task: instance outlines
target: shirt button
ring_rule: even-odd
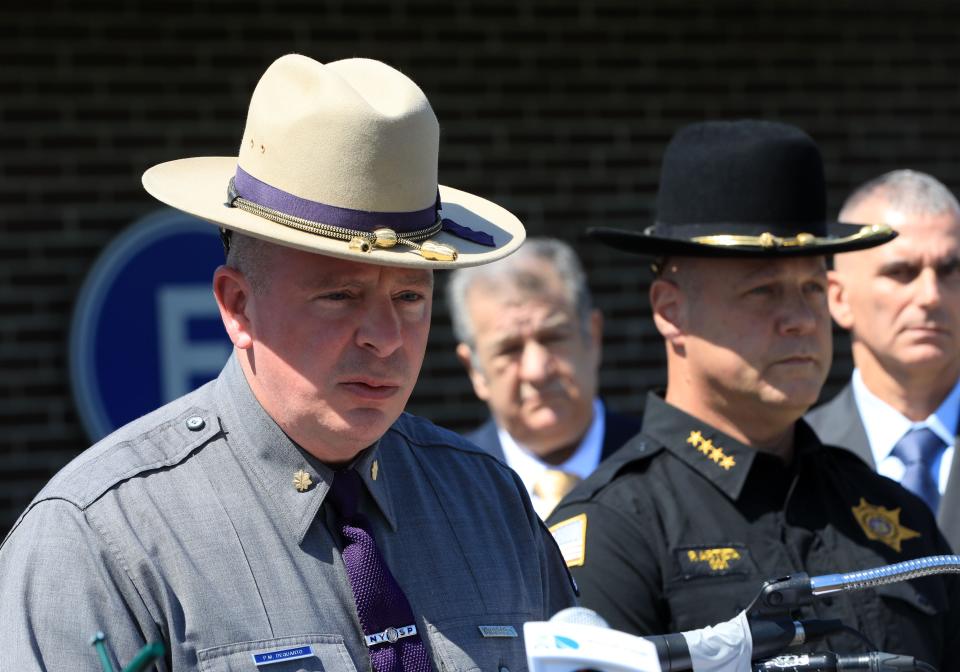
[[[204,428],[205,422],[203,418],[199,416],[192,416],[186,420],[186,426],[189,430],[194,431],[198,431]]]

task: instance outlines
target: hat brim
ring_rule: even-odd
[[[147,170],[141,178],[146,191],[162,202],[221,227],[240,232],[278,244],[315,253],[371,264],[412,268],[428,268],[449,269],[485,264],[509,255],[521,245],[525,238],[525,230],[518,218],[502,207],[478,196],[443,185],[439,186],[443,217],[468,228],[491,234],[496,247],[487,247],[442,231],[430,240],[454,246],[458,253],[456,261],[426,260],[408,246],[398,245],[393,248],[375,248],[367,252],[351,249],[347,242],[294,229],[242,210],[225,205],[228,185],[237,168],[237,157],[192,157],[159,164]]]
[[[719,234],[724,227],[718,223],[715,228],[718,234],[710,237],[712,242],[702,242],[689,239],[651,235],[644,232],[604,227],[592,227],[587,230],[587,235],[609,246],[629,253],[656,256],[777,258],[791,256],[823,256],[871,248],[885,243],[896,237],[897,232],[885,226],[856,225],[838,222],[830,222],[826,224],[827,235],[815,238],[806,244],[798,244],[792,240],[784,244],[775,243],[764,245],[757,243],[738,244],[730,240],[735,237]]]

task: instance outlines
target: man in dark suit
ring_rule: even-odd
[[[849,197],[839,216],[846,221],[886,223],[900,232],[898,238],[886,245],[838,257],[829,278],[829,307],[836,323],[850,331],[855,369],[850,383],[833,400],[809,413],[808,420],[824,442],[851,450],[882,474],[897,480],[924,499],[938,516],[938,523],[954,550],[960,547],[960,462],[954,449],[960,412],[960,205],[947,188],[931,176],[908,170],[897,170],[865,183]]]
[[[448,286],[448,298],[458,343],[457,354],[469,374],[476,395],[488,404],[492,418],[466,438],[500,458],[520,475],[539,514],[545,518],[563,495],[641,428],[638,420],[609,412],[597,396],[602,340],[602,315],[593,306],[583,270],[572,248],[557,239],[529,239],[516,255],[486,271],[482,266],[454,271]]]

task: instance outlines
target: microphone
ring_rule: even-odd
[[[927,576],[948,573],[960,573],[960,555],[942,555],[924,557],[884,566],[842,574],[833,574],[811,577],[805,572],[766,581],[747,611],[750,617],[781,615],[794,609],[812,604],[813,598],[834,593],[860,590]]]
[[[524,623],[523,628],[528,670],[534,672],[661,672],[661,667],[654,644],[642,638],[610,629],[605,620],[593,611],[580,607],[572,607],[560,611],[548,621],[533,621]]]
[[[772,621],[748,621],[745,611],[727,622],[681,633],[640,637],[612,630],[603,618],[591,610],[583,607],[571,607],[558,612],[547,622],[532,622],[524,625],[530,672],[558,672],[584,668],[612,672],[616,671],[639,672],[647,669],[677,672],[699,669],[718,669],[721,664],[725,669],[749,672],[751,659],[764,658],[787,648],[842,629],[840,620]],[[567,667],[554,667],[547,662],[554,662],[563,659]],[[660,667],[643,667],[648,660],[656,660]],[[569,667],[574,660],[580,662],[580,667]],[[613,650],[626,645],[630,651]]]
[[[866,654],[850,655],[838,655],[830,653],[779,656],[753,665],[753,672],[834,672],[907,672],[911,671],[928,672],[934,669],[929,665],[908,656],[877,652],[871,652]]]

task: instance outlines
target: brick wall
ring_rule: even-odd
[[[114,1],[4,3],[0,47],[0,366],[0,535],[50,474],[87,444],[72,401],[67,371],[67,337],[75,295],[98,251],[123,227],[158,206],[141,189],[138,176],[151,164],[180,156],[234,153],[242,129],[249,92],[266,65],[283,52],[298,51],[324,61],[360,54],[385,60],[411,75],[430,96],[442,125],[441,181],[494,198],[521,215],[532,233],[575,239],[587,224],[632,226],[650,219],[662,146],[676,127],[702,118],[760,116],[797,123],[819,140],[826,160],[832,208],[858,182],[898,166],[931,171],[952,187],[960,185],[957,160],[960,47],[956,38],[960,8],[948,2],[875,3],[783,0],[749,3],[724,1],[522,0],[441,2],[437,0],[334,0],[118,2]],[[645,277],[638,259],[578,242],[607,324],[602,389],[613,407],[637,412],[647,389],[662,382],[661,347],[646,316]],[[467,429],[483,416],[455,359],[441,290],[429,354],[410,409],[452,427]],[[850,368],[841,336],[830,391]]]

